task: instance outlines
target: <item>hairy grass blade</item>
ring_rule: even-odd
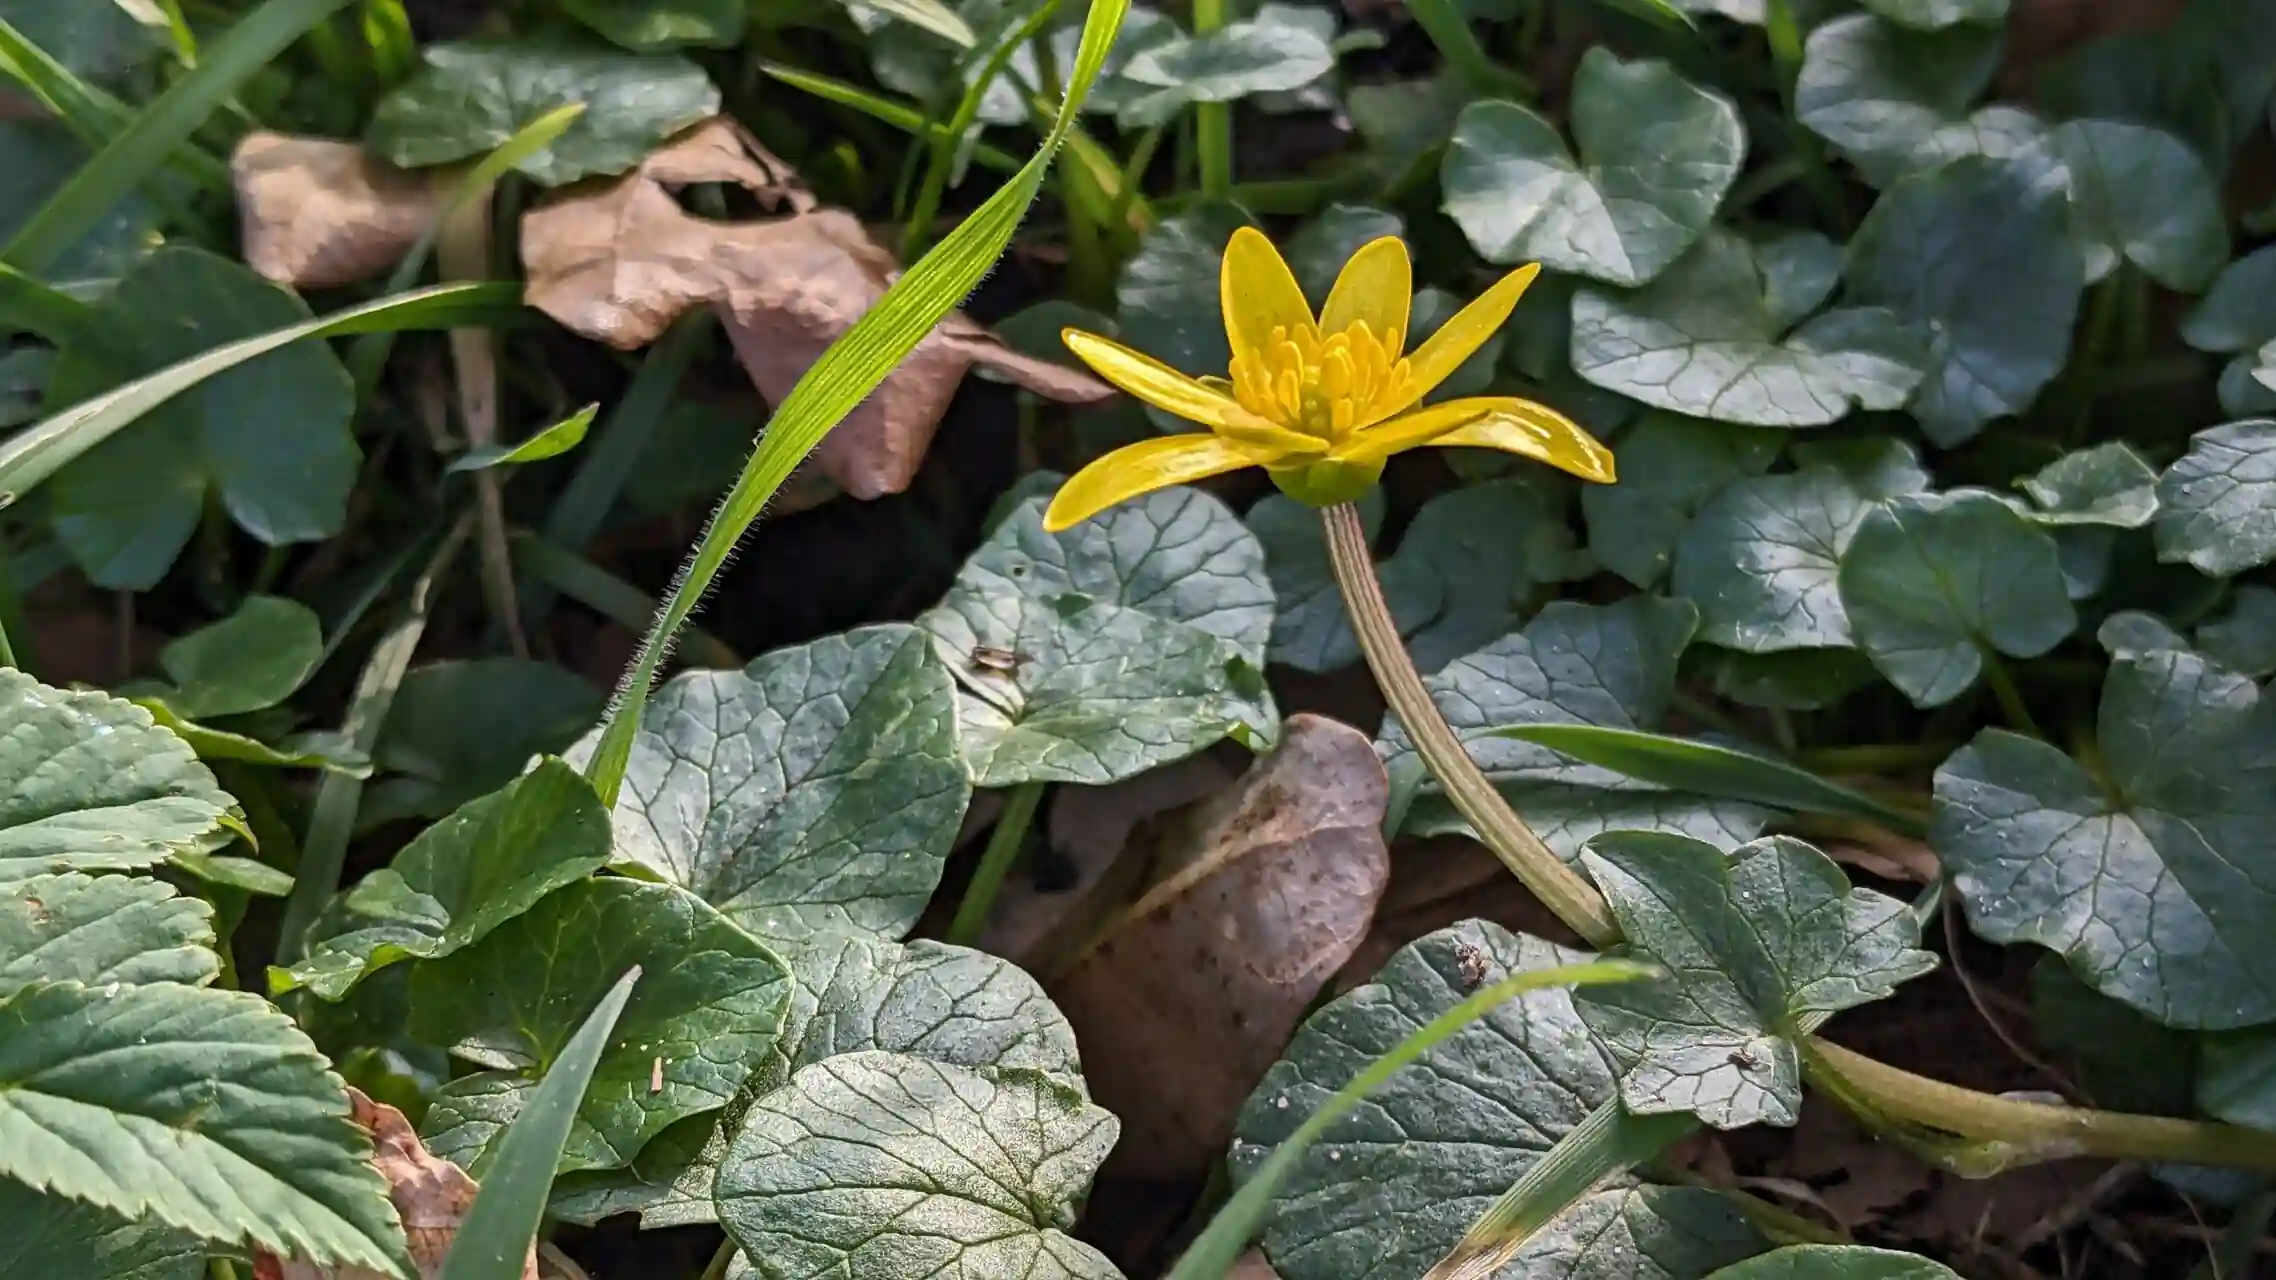
[[[1227,1274],[1255,1234],[1269,1209],[1274,1192],[1313,1143],[1395,1073],[1419,1059],[1432,1048],[1511,998],[1546,987],[1596,985],[1647,979],[1659,973],[1649,965],[1617,960],[1602,961],[1517,973],[1483,988],[1434,1019],[1378,1059],[1330,1098],[1262,1163],[1247,1182],[1225,1203],[1167,1276],[1167,1280],[1217,1280]]]
[[[1784,762],[1726,746],[1654,733],[1574,724],[1539,724],[1497,728],[1491,734],[1541,745],[1575,759],[1665,787],[1792,810],[1865,818],[1908,836],[1925,837],[1925,825],[1919,817]]]
[[[52,415],[0,443],[0,509],[11,503],[74,459],[144,414],[203,381],[296,341],[347,334],[410,329],[429,329],[483,323],[520,312],[520,286],[508,283],[477,283],[440,286],[392,297],[215,348]]]
[[[582,443],[599,408],[597,403],[587,406],[569,417],[542,429],[517,444],[489,446],[470,450],[453,461],[445,470],[452,474],[483,470],[503,466],[513,466],[549,459],[570,451]]]
[[[636,966],[628,971],[588,1017],[546,1073],[524,1109],[507,1130],[439,1273],[439,1280],[521,1280],[528,1251],[539,1229],[558,1163],[574,1119],[601,1056],[642,970]]]
[[[241,84],[314,25],[345,4],[347,0],[268,0],[235,24],[209,51],[202,65],[144,107],[131,123],[55,193],[0,251],[0,260],[36,276],[50,266],[115,204],[151,176]]]
[[[1082,102],[1102,72],[1128,6],[1128,0],[1092,0],[1061,109],[1033,159],[920,260],[809,368],[778,407],[761,443],[706,528],[616,697],[588,774],[606,804],[614,805],[649,691],[669,645],[739,541],[786,478],[833,428],[890,375],[898,364],[984,277],[1004,252],[1046,178],[1054,156],[1074,127]]]

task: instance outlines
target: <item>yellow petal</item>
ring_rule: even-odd
[[[1290,336],[1315,328],[1311,311],[1290,269],[1264,233],[1246,225],[1235,232],[1227,244],[1221,264],[1221,310],[1232,353],[1236,358],[1248,358],[1268,342],[1275,327],[1284,328]]]
[[[1330,454],[1333,459],[1376,463],[1396,453],[1437,442],[1441,436],[1490,413],[1528,406],[1530,402],[1510,397],[1474,397],[1449,401],[1423,408],[1358,430]]]
[[[1501,450],[1541,461],[1587,480],[1611,484],[1617,479],[1613,452],[1566,416],[1535,403],[1515,400],[1516,409],[1491,413],[1458,427],[1432,442],[1439,447],[1477,447]]]
[[[1295,452],[1316,452],[1324,447],[1317,439],[1285,429],[1244,409],[1232,397],[1139,352],[1098,335],[1068,327],[1061,337],[1070,350],[1109,382],[1144,402],[1258,448]]]
[[[1378,421],[1413,405],[1449,376],[1501,327],[1539,271],[1539,264],[1529,264],[1513,271],[1447,321],[1410,358],[1410,379],[1402,399],[1381,406],[1376,416]]]
[[[1229,442],[1208,434],[1190,433],[1147,440],[1112,451],[1077,472],[1057,492],[1044,516],[1045,531],[1057,533],[1114,505],[1146,493],[1254,465],[1248,454]]]
[[[1374,336],[1386,346],[1390,359],[1395,362],[1403,346],[1412,298],[1412,271],[1406,245],[1396,236],[1378,238],[1359,249],[1344,265],[1321,312],[1319,327],[1324,336],[1346,331],[1354,321],[1364,321]]]

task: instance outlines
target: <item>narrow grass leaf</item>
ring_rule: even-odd
[[[472,449],[451,463],[447,470],[451,473],[473,472],[497,467],[519,465],[553,458],[576,448],[584,439],[599,407],[595,403],[513,445],[501,445]]]
[[[81,330],[92,311],[88,304],[0,263],[0,332],[13,331],[35,334],[60,348]]]
[[[4,20],[0,18],[0,67],[33,93],[91,147],[104,146],[125,130],[135,117],[131,108],[106,91],[86,82]],[[192,142],[185,142],[168,157],[172,168],[212,192],[225,193],[231,188],[228,166]]]
[[[879,96],[845,82],[782,64],[761,62],[758,69],[776,80],[832,102],[852,108],[882,122],[932,142],[955,141],[955,133],[949,124],[928,118],[920,109]],[[1018,170],[1022,163],[1010,154],[981,143],[970,153],[975,162],[1008,172]]]

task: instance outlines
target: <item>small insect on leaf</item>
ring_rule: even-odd
[[[661,1093],[664,1086],[663,1069],[664,1063],[661,1055],[652,1059],[652,1067],[650,1083],[650,1091],[652,1095]]]
[[[1021,666],[1033,660],[1033,656],[1020,650],[978,644],[971,651],[970,658],[973,668],[977,670],[1015,674]]]
[[[1482,985],[1488,975],[1488,958],[1483,950],[1465,940],[1457,944],[1455,954],[1460,977],[1466,990],[1473,990]]]

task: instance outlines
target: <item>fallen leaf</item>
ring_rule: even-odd
[[[899,263],[845,210],[818,207],[793,172],[723,117],[684,133],[622,179],[567,195],[532,210],[523,221],[522,247],[530,303],[575,332],[627,351],[644,346],[687,309],[703,303],[717,308],[742,363],[763,397],[777,406],[825,349],[866,312],[900,275]],[[842,491],[864,500],[902,491],[914,477],[950,399],[967,371],[976,364],[1040,395],[1067,403],[1092,403],[1113,394],[1110,387],[1076,368],[1017,353],[963,313],[951,313],[816,450],[817,464]],[[761,221],[714,222],[681,210],[671,192],[698,183],[734,184],[789,216]]]
[[[424,177],[391,167],[355,143],[254,131],[240,142],[231,158],[231,171],[240,209],[244,260],[262,276],[294,288],[325,288],[355,283],[388,273],[427,228],[439,209],[438,189]]]
[[[1084,1046],[1087,1081],[1099,1102],[1121,1117],[1125,1128],[1106,1171],[1122,1176],[1160,1181],[1198,1177],[1226,1150],[1237,1112],[1323,987],[1364,939],[1390,870],[1380,826],[1387,801],[1387,779],[1367,734],[1322,716],[1298,715],[1287,720],[1280,746],[1233,786],[1162,823],[1154,886],[1050,989]]]
[[[390,1186],[390,1195],[405,1230],[409,1251],[420,1280],[436,1280],[457,1231],[477,1193],[477,1183],[454,1163],[428,1153],[402,1111],[374,1101],[351,1086],[352,1118],[371,1132],[374,1143],[373,1163]],[[256,1252],[253,1271],[256,1280],[390,1280],[384,1273],[357,1267],[327,1268]],[[534,1246],[524,1264],[523,1280],[540,1280]]]
[[[1271,1267],[1264,1254],[1260,1250],[1252,1249],[1237,1260],[1225,1280],[1279,1280],[1277,1272]]]

